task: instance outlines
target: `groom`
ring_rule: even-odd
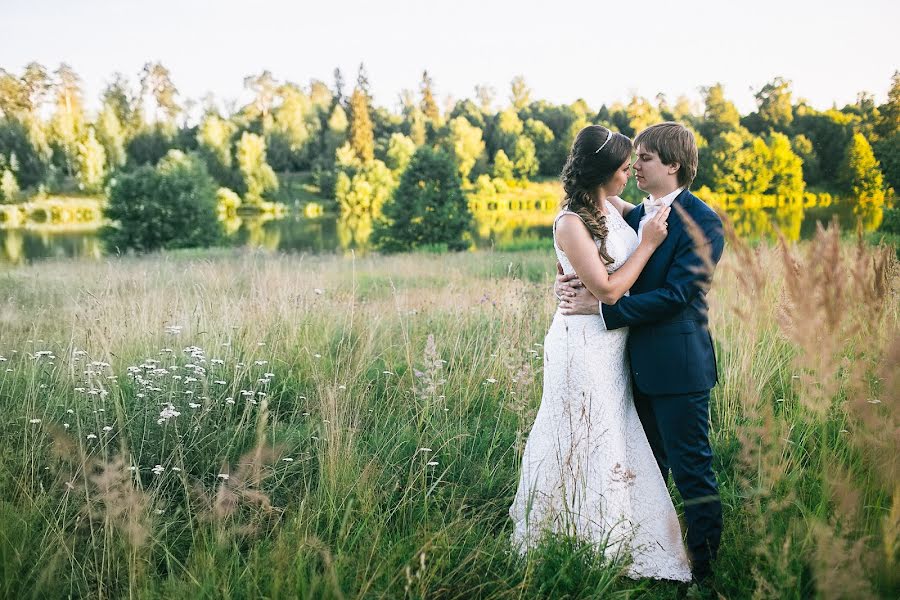
[[[714,211],[688,190],[698,168],[698,151],[693,134],[680,123],[666,122],[649,127],[635,138],[636,160],[633,167],[638,187],[650,196],[625,217],[640,239],[644,224],[663,206],[675,205],[668,218],[669,236],[654,253],[629,293],[612,306],[599,303],[574,275],[559,275],[555,287],[563,314],[598,314],[608,330],[630,326],[628,345],[636,409],[665,481],[670,468],[676,485],[683,497],[689,550],[695,580],[702,581],[711,575],[711,565],[719,546],[722,525],[721,505],[712,465],[712,453],[709,441],[709,391],[717,382],[716,360],[708,325],[706,293],[711,282],[712,271],[723,251],[722,223]],[[697,225],[691,237],[684,215]]]

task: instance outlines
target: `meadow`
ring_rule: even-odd
[[[673,583],[627,580],[622,562],[606,562],[598,552],[574,540],[554,537],[523,559],[509,549],[509,508],[517,481],[520,455],[541,396],[542,340],[554,313],[552,250],[382,256],[290,255],[231,249],[110,258],[95,262],[46,261],[0,273],[0,576],[0,596],[7,598],[675,598],[684,592]],[[716,340],[720,378],[712,403],[712,435],[726,527],[713,586],[722,598],[887,598],[900,596],[900,477],[897,455],[900,376],[900,274],[894,248],[859,244],[830,229],[805,242],[748,246],[731,234],[710,294],[712,332]]]

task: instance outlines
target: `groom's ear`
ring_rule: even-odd
[[[681,164],[676,162],[666,165],[668,169],[668,173],[671,174],[676,174],[679,170],[681,166]]]

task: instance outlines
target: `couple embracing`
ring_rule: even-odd
[[[724,246],[721,221],[712,209],[689,191],[698,166],[698,150],[692,132],[679,123],[661,123],[644,130],[634,140],[600,126],[587,126],[577,135],[562,174],[566,198],[552,229],[560,273],[554,288],[560,303],[545,340],[543,399],[524,451],[520,481],[510,514],[514,523],[513,543],[523,552],[534,546],[547,531],[566,534],[596,545],[607,557],[629,559],[628,576],[683,581],[708,579],[719,545],[722,525],[721,510],[709,439],[709,397],[717,379],[714,349],[708,326],[706,293]],[[669,472],[684,501],[687,552],[667,484]],[[633,169],[638,187],[650,196],[636,207],[619,198]]]

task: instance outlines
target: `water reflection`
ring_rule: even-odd
[[[226,245],[259,247],[272,251],[324,253],[349,250],[366,251],[365,242],[371,234],[372,222],[361,219],[338,219],[335,215],[307,216],[301,211],[292,211],[280,218],[270,215],[243,217],[233,214],[223,221],[226,232]],[[59,227],[34,225],[21,229],[0,229],[0,263],[19,264],[35,260],[54,258],[98,259],[104,254],[95,226],[89,229],[80,223],[75,229]],[[732,219],[738,234],[747,238],[775,238],[779,230],[788,240],[796,240],[815,231],[815,220],[829,220],[831,215],[818,210],[807,211],[806,219],[801,205],[762,208],[731,206],[726,211]],[[486,211],[475,211],[474,244],[481,248],[501,246],[523,240],[545,239],[552,235],[551,224],[556,210]]]

